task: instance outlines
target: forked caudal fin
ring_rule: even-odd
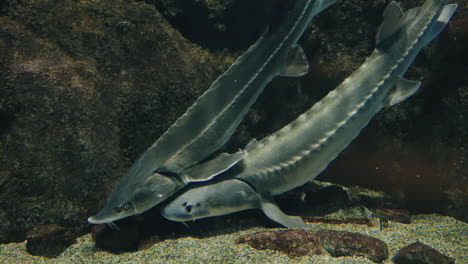
[[[411,9],[404,13],[400,6],[395,2],[391,2],[385,10],[384,15],[384,19],[377,36],[377,49],[381,48],[394,40],[394,36],[407,27],[410,23],[416,19],[425,8],[424,6]],[[426,28],[419,34],[422,34],[421,43],[422,47],[426,45],[438,36],[440,33],[446,26],[457,8],[457,4],[452,4],[448,5],[445,5],[437,15],[436,20],[431,23],[429,23],[427,29]],[[402,76],[398,76],[395,85],[393,93],[389,98],[389,105],[394,105],[399,103],[410,97],[419,89],[422,82],[406,80]],[[425,5],[429,5],[427,1]]]
[[[426,45],[436,38],[446,26],[452,17],[458,6],[457,4],[449,4],[444,7],[439,16],[436,22],[432,27],[431,31],[430,32],[425,39],[424,45]]]
[[[402,8],[393,0],[387,7],[384,12],[382,24],[377,35],[376,44],[377,48],[384,46],[386,43],[391,42],[392,37],[401,31],[404,27],[418,16],[422,8],[418,7],[408,10],[407,12],[403,12]],[[438,36],[445,27],[453,15],[458,6],[455,4],[450,4],[445,6],[439,15],[436,22],[431,27],[424,40],[423,45],[426,45]]]

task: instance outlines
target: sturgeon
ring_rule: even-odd
[[[253,45],[197,99],[195,103],[151,146],[136,160],[127,173],[117,184],[108,198],[105,207],[96,215],[87,219],[90,224],[109,223],[148,210],[163,201],[190,182],[207,181],[231,167],[243,158],[243,151],[229,155],[224,153],[213,162],[209,162],[200,166],[196,164],[211,155],[225,144],[266,85],[276,76],[301,76],[308,72],[308,64],[302,49],[296,43],[314,16],[334,3],[337,0],[287,0],[281,2],[284,8],[278,10],[279,16],[274,17],[276,23],[271,23],[257,42]]]
[[[455,4],[445,5],[445,0],[426,0],[422,7],[414,8],[404,13],[396,2],[391,2],[385,9],[383,22],[378,32],[376,47],[370,57],[335,89],[294,121],[268,137],[255,144],[251,144],[245,148],[246,153],[240,164],[242,168],[240,173],[226,180],[189,190],[177,197],[163,209],[162,213],[167,219],[175,221],[185,221],[226,214],[248,209],[261,208],[269,218],[288,228],[304,228],[305,225],[299,217],[285,215],[273,201],[272,197],[302,185],[316,177],[360,132],[368,123],[374,115],[384,107],[394,105],[405,100],[416,92],[420,86],[421,82],[405,80],[403,76],[421,49],[436,37],[444,28],[457,8]]]

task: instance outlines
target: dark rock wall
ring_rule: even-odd
[[[78,234],[87,230],[86,218],[98,210],[118,179],[123,176],[134,159],[162,134],[233,60],[229,55],[236,56],[256,39],[263,29],[262,23],[271,19],[268,8],[262,1],[227,0],[201,1],[190,0],[176,1],[157,0],[137,1],[5,0],[0,6],[0,242],[23,240],[27,231],[38,225],[58,224]],[[456,0],[461,5],[446,31],[420,54],[406,77],[423,81],[422,90],[410,100],[381,112],[358,138],[330,167],[320,178],[350,185],[356,184],[385,190],[393,194],[403,205],[420,210],[435,211],[466,218],[467,180],[468,162],[467,157],[468,61],[468,14],[466,1]],[[301,79],[277,78],[266,90],[225,148],[232,151],[243,146],[253,137],[260,139],[285,125],[332,89],[356,68],[372,51],[376,32],[387,0],[342,0],[318,17],[301,40],[311,64],[311,73]],[[408,9],[423,1],[402,0],[402,5]]]
[[[145,0],[145,2],[152,4],[166,17],[171,25],[179,30],[186,38],[195,43],[211,50],[219,51],[228,49],[230,52],[242,50],[247,48],[257,39],[264,29],[268,16],[274,12],[267,9],[273,9],[274,3],[283,0],[271,0],[267,1],[259,0],[216,0],[204,1],[170,0]]]
[[[0,242],[23,240],[28,229],[41,224],[58,224],[77,232],[83,232],[87,226],[86,219],[100,207],[115,183],[125,172],[135,158],[163,133],[229,64],[192,44],[175,31],[152,5],[130,1],[8,1],[0,11],[0,158]]]

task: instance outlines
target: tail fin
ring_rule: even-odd
[[[377,35],[376,46],[378,48],[384,47],[387,43],[391,43],[393,38],[419,15],[420,10],[425,9],[419,7],[411,9],[406,12],[404,12],[398,4],[393,0],[387,7],[384,12],[384,19]],[[458,6],[455,4],[450,4],[445,6],[444,6],[437,19],[436,23],[432,24],[427,36],[424,40],[424,45],[426,45],[439,35],[453,15]],[[429,0],[427,0],[425,5],[429,3]]]
[[[446,26],[452,17],[458,6],[457,4],[449,4],[444,7],[439,16],[436,22],[432,27],[431,31],[428,34],[424,41],[425,41],[425,45],[426,45],[436,38]]]

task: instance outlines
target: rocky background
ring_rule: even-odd
[[[99,210],[118,179],[124,175],[134,159],[165,131],[233,60],[257,38],[269,17],[262,0],[148,0],[144,1],[4,0],[0,5],[0,242],[23,241],[27,233],[42,225],[55,224],[74,237],[90,231],[85,219]],[[420,54],[407,75],[407,79],[422,80],[423,84],[419,93],[410,99],[377,115],[359,137],[319,178],[350,186],[355,185],[382,190],[390,194],[397,205],[415,212],[437,212],[467,220],[468,166],[468,7],[467,1],[456,0],[460,7],[447,29]],[[319,16],[300,41],[310,60],[311,72],[301,79],[278,78],[268,87],[225,148],[231,150],[244,146],[251,138],[262,138],[285,125],[332,89],[356,68],[371,53],[383,10],[389,1],[383,0],[342,0]],[[423,1],[401,0],[402,6],[408,8],[420,5]]]

